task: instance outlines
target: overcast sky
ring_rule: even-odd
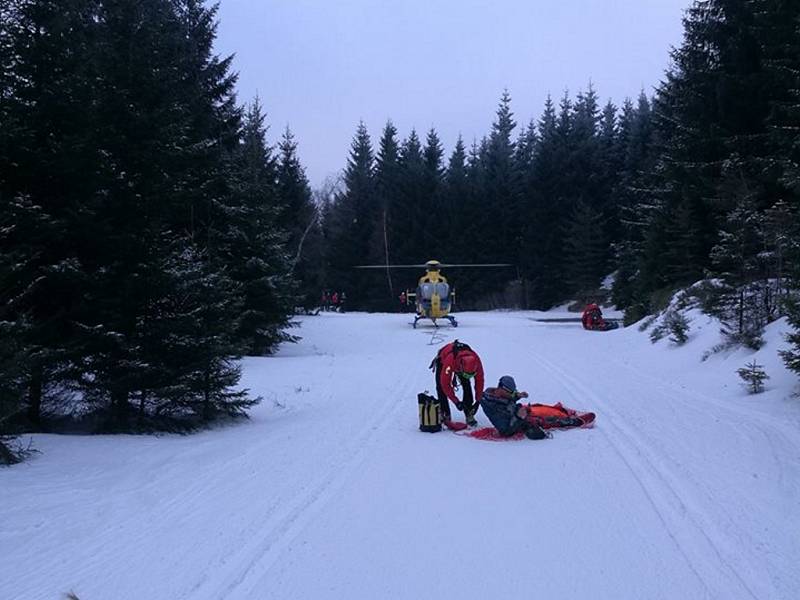
[[[608,98],[618,104],[627,96],[635,97],[643,87],[649,94],[660,81],[669,62],[669,48],[681,43],[681,17],[691,0],[220,0],[217,52],[236,55],[234,69],[239,72],[238,93],[240,102],[249,101],[258,93],[267,112],[270,143],[274,143],[288,124],[298,141],[300,156],[313,187],[344,167],[358,121],[364,119],[376,147],[383,126],[390,117],[403,138],[415,127],[422,137],[432,125],[436,127],[448,156],[460,132],[467,143],[488,133],[502,89],[508,88],[517,122],[522,124],[539,117],[547,93],[559,98],[567,88],[573,95],[591,81],[604,103]]]

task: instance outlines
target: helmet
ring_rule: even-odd
[[[517,391],[517,387],[514,378],[508,375],[505,375],[500,378],[498,385],[501,388],[512,394]]]
[[[468,377],[474,376],[478,370],[478,359],[473,353],[463,353],[458,357],[457,366],[457,372],[463,376]]]

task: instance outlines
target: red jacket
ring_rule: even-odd
[[[600,309],[597,304],[592,303],[586,306],[582,316],[582,324],[585,329],[594,329],[598,327],[602,328],[605,324]]]
[[[476,404],[479,403],[484,391],[484,372],[481,361],[478,355],[470,349],[462,349],[457,352],[453,351],[454,342],[451,342],[440,349],[437,356],[441,362],[440,380],[439,381],[441,388],[448,398],[455,404],[459,402],[452,385],[453,377],[459,370],[462,359],[467,356],[474,357],[477,368],[475,378],[475,394],[474,399]]]

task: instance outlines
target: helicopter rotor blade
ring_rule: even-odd
[[[476,263],[474,264],[440,264],[439,266],[443,268],[473,268],[510,267],[514,266],[513,264],[503,263],[488,263],[480,264]]]
[[[410,265],[357,265],[352,268],[359,269],[371,269],[404,268],[410,268],[417,269],[426,268],[426,264],[414,264]]]
[[[437,263],[433,265],[429,263],[423,263],[421,264],[402,264],[396,265],[392,264],[372,265],[357,265],[352,268],[359,269],[401,269],[405,268],[410,269],[428,269],[433,267],[438,268],[484,268],[507,267],[512,267],[515,265],[508,263],[455,263]]]

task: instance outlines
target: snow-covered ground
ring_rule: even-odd
[[[81,600],[171,600],[444,598],[651,599],[797,599],[800,593],[800,401],[791,395],[797,379],[783,369],[776,355],[783,321],[770,326],[767,345],[756,356],[772,377],[764,394],[748,396],[734,372],[754,356],[744,349],[699,360],[718,339],[717,328],[709,318],[694,313],[690,343],[680,349],[663,340],[654,345],[634,327],[610,332],[585,332],[575,323],[541,323],[534,312],[462,313],[458,329],[411,329],[408,315],[327,314],[303,319],[300,344],[285,346],[277,357],[246,359],[244,384],[265,398],[247,423],[186,436],[34,436],[40,454],[22,465],[0,471],[0,600],[55,599],[72,590]],[[448,433],[418,433],[416,393],[433,387],[428,365],[438,346],[457,336],[482,354],[489,384],[508,373],[539,402],[557,402],[598,413],[595,429],[562,431],[543,441],[486,442]]]

